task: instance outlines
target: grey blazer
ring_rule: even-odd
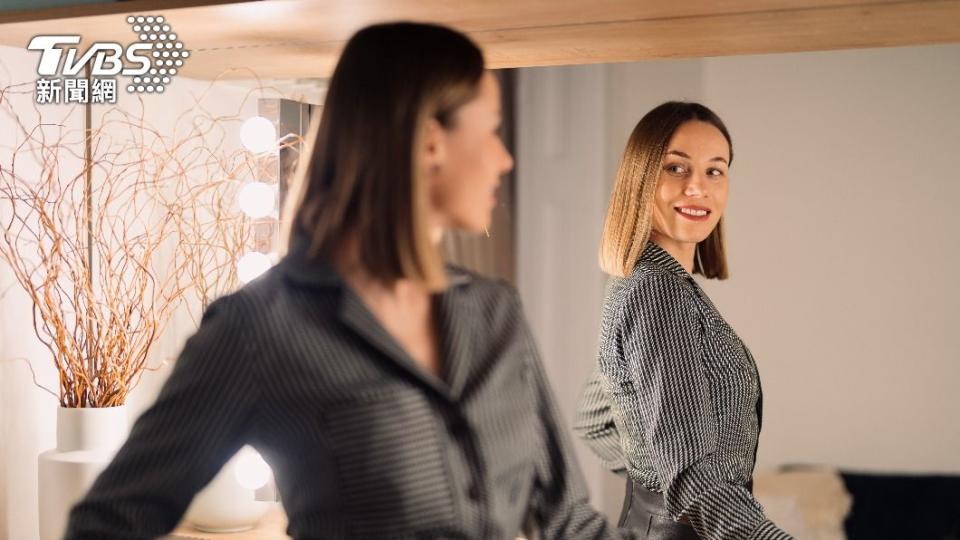
[[[435,378],[417,367],[328,264],[309,261],[298,248],[262,277],[210,306],[197,333],[189,339],[156,402],[137,420],[126,443],[71,514],[66,539],[109,539],[153,538],[174,529],[194,495],[244,443],[252,444],[272,466],[289,520],[288,535],[297,538],[514,538],[523,526],[545,538],[612,538],[620,536],[587,502],[587,492],[564,433],[516,292],[508,285],[450,267],[450,288],[435,297],[442,344],[443,378]]]
[[[651,491],[663,494],[664,515],[691,525],[702,539],[786,539],[791,537],[765,518],[761,505],[754,499],[748,486],[752,478],[761,421],[762,397],[758,373],[752,355],[695,281],[667,251],[649,241],[632,275],[611,283],[603,309],[597,369],[583,392],[574,429],[613,471],[629,474],[630,480]]]

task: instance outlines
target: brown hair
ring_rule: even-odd
[[[359,31],[347,42],[330,81],[320,122],[312,124],[309,148],[289,202],[288,248],[305,241],[309,257],[334,255],[347,235],[356,235],[360,264],[375,278],[387,283],[403,278],[419,280],[435,291],[446,285],[442,255],[430,239],[425,215],[429,199],[424,179],[420,177],[416,154],[427,120],[433,118],[446,128],[454,127],[456,110],[477,95],[485,65],[480,49],[465,35],[441,26],[413,23],[395,23],[370,26]]]
[[[602,270],[609,274],[622,277],[632,272],[648,241],[652,224],[654,195],[656,191],[663,156],[672,137],[679,126],[693,120],[706,122],[717,128],[727,140],[732,164],[733,148],[729,132],[719,117],[708,108],[698,103],[686,102],[667,102],[648,112],[636,125],[629,138],[619,165],[604,224],[599,250],[599,260]],[[723,233],[723,217],[707,238],[697,244],[693,272],[701,274],[708,278],[726,279],[728,274]]]

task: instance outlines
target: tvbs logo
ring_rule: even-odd
[[[153,49],[152,45],[145,43],[134,43],[125,50],[118,43],[95,43],[77,60],[77,48],[68,48],[62,72],[60,68],[62,53],[60,46],[70,44],[75,45],[80,43],[80,36],[60,35],[35,36],[28,45],[28,50],[40,50],[42,53],[37,74],[44,76],[62,74],[68,76],[78,75],[84,67],[93,60],[91,76],[113,76],[119,74],[131,76],[144,74],[149,70],[151,62],[147,52]],[[124,56],[128,62],[140,64],[138,68],[125,68],[121,60]]]
[[[140,40],[124,47],[114,42],[95,42],[81,54],[76,46],[81,42],[81,35],[41,35],[33,37],[26,49],[41,52],[38,66],[37,103],[67,102],[90,103],[116,103],[116,76],[130,77],[126,90],[132,93],[162,93],[190,54],[162,16],[128,16],[127,21]],[[64,77],[50,79],[59,75]]]

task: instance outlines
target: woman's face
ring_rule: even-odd
[[[502,176],[513,168],[513,160],[499,136],[501,117],[500,92],[498,82],[490,72],[484,72],[477,96],[455,112],[452,127],[447,130],[434,120],[430,121],[425,139],[424,173],[428,181],[434,225],[442,229],[455,228],[481,233],[489,226],[492,210],[495,204],[495,192]]]
[[[710,123],[699,121],[689,121],[680,125],[669,142],[663,160],[654,202],[653,231],[652,237],[659,243],[668,242],[676,244],[697,243],[707,238],[717,225],[725,208],[728,192],[729,145],[721,132]]]

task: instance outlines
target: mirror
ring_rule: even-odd
[[[566,419],[572,422],[580,389],[595,362],[599,319],[605,281],[597,266],[597,246],[616,167],[630,131],[643,114],[664,101],[682,99],[702,102],[718,113],[731,131],[735,153],[725,220],[730,280],[698,280],[756,358],[764,389],[764,418],[756,473],[771,473],[784,466],[822,466],[843,474],[856,511],[862,512],[860,537],[874,538],[896,500],[898,521],[886,533],[918,538],[947,533],[952,517],[936,518],[932,509],[957,508],[960,403],[953,389],[960,377],[958,339],[960,291],[955,278],[960,259],[959,227],[952,221],[953,206],[960,197],[960,176],[953,162],[960,137],[960,110],[954,97],[960,84],[960,45],[947,45],[524,69],[518,70],[517,207],[518,284]],[[615,517],[623,498],[623,482],[603,470],[596,457],[577,441],[596,504]],[[805,503],[795,492],[810,477],[770,498],[773,507]],[[936,522],[940,527],[927,536],[911,528]],[[907,507],[915,510],[917,519],[903,517]]]

